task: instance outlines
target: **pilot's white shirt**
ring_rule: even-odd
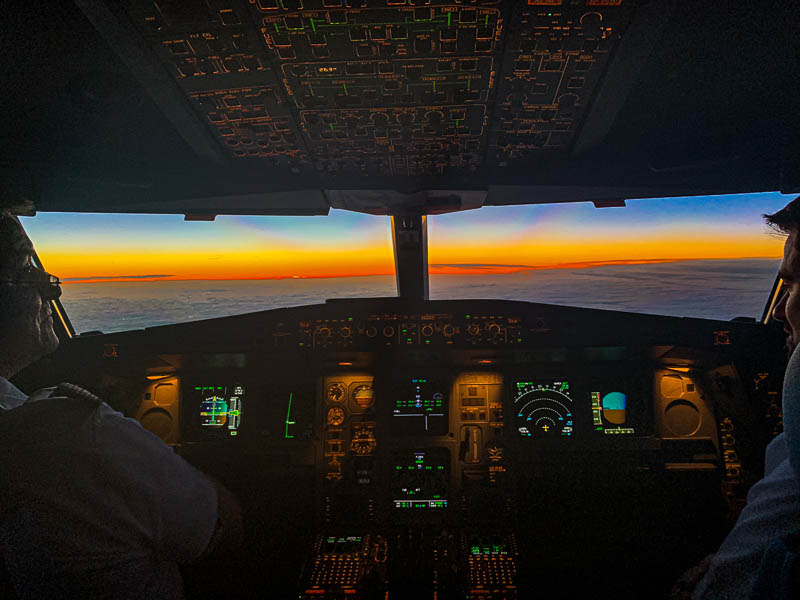
[[[20,447],[4,449],[0,438],[0,450],[12,463],[16,461],[25,468],[17,469],[11,486],[3,480],[0,491],[17,493],[16,510],[6,515],[7,507],[0,504],[0,543],[9,573],[21,599],[50,597],[182,599],[183,587],[178,565],[201,557],[212,536],[217,521],[217,494],[209,480],[133,419],[129,419],[102,403],[90,412],[73,436],[71,430],[56,443],[49,444],[46,434],[28,444],[24,434],[14,433]],[[4,416],[23,404],[49,397],[49,393],[36,393],[29,398],[4,378],[0,376],[0,436],[3,432]]]
[[[713,559],[706,575],[697,586],[693,595],[693,600],[730,599],[740,600],[750,597],[764,552],[772,540],[800,530],[800,483],[789,462],[789,452],[785,436],[782,432],[767,446],[765,460],[765,476],[750,489],[747,496],[747,503],[734,528],[723,542]]]

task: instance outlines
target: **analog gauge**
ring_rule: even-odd
[[[376,445],[376,441],[371,428],[365,426],[353,428],[351,447],[352,453],[359,455],[369,455],[373,453]]]
[[[345,396],[345,390],[344,386],[340,383],[335,383],[328,386],[327,396],[329,403],[341,403]]]
[[[340,426],[344,422],[345,416],[344,410],[341,407],[335,406],[330,408],[327,414],[327,421],[329,425],[336,427]]]
[[[516,384],[514,391],[514,414],[515,426],[520,436],[538,438],[562,437],[572,436],[574,423],[573,416],[573,403],[570,394],[570,387],[568,382],[560,380],[540,380],[538,381],[523,381]]]
[[[356,387],[353,393],[353,401],[356,406],[361,409],[364,410],[370,407],[374,401],[374,391],[371,384],[364,384]]]

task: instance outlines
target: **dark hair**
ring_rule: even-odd
[[[800,232],[800,195],[785,206],[785,207],[773,214],[766,214],[762,215],[770,227],[779,232],[785,234],[790,234],[793,232]]]
[[[15,216],[6,211],[0,210],[0,270],[15,263],[20,256],[33,252],[33,247],[22,226]]]

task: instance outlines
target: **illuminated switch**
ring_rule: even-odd
[[[372,40],[376,40],[381,41],[387,39],[387,35],[386,26],[382,25],[378,26],[373,26],[370,30],[370,36]]]
[[[457,38],[457,28],[449,28],[447,29],[440,30],[440,41],[455,41]]]
[[[224,9],[219,11],[219,17],[222,24],[227,26],[240,24],[241,21],[238,15],[231,9]]]
[[[414,51],[419,54],[430,54],[432,51],[432,40],[428,37],[417,37],[414,42]]]
[[[349,28],[349,37],[351,41],[366,41],[368,36],[368,28],[364,27]]]
[[[339,10],[341,11],[329,11],[327,17],[329,24],[347,24],[347,15],[345,11]]]
[[[477,20],[477,11],[474,9],[462,9],[460,13],[459,19],[461,23],[475,23]]]
[[[295,52],[293,46],[285,46],[277,48],[279,58],[286,60],[289,59],[295,58]]]
[[[413,13],[413,17],[415,21],[430,21],[433,17],[433,13],[432,9],[428,8],[415,8]],[[421,2],[418,0],[416,2],[412,0],[412,5],[417,4],[429,4],[429,2]]]
[[[408,31],[406,27],[401,25],[391,25],[390,29],[391,38],[394,40],[404,40],[408,38]]]
[[[287,30],[300,30],[305,29],[303,25],[302,20],[299,16],[288,16],[284,18],[284,24]]]

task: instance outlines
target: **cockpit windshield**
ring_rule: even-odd
[[[429,217],[430,299],[493,298],[675,316],[729,320],[736,317],[760,317],[782,253],[783,241],[764,225],[760,215],[777,211],[791,198],[777,193],[703,197],[628,200],[624,207],[595,208],[591,203],[577,203],[484,208],[474,211]]]
[[[46,269],[62,278],[63,304],[77,333],[98,330],[106,333],[251,312],[259,310],[319,303],[329,298],[379,297],[396,295],[390,226],[386,218],[333,210],[327,217],[268,217],[220,216],[211,222],[185,222],[181,215],[129,215],[49,213],[21,219]]]
[[[782,253],[782,237],[771,235],[759,216],[778,210],[788,201],[785,195],[772,193],[715,197],[629,200],[625,207],[597,208],[590,203],[495,207],[428,217],[430,299],[506,299],[677,316],[723,319],[760,317]],[[49,213],[22,220],[46,268],[64,281],[62,302],[77,332],[96,330],[112,332],[270,309],[320,303],[328,299],[397,296],[390,219],[334,209],[327,217],[265,217],[221,216],[210,222],[185,222],[180,215],[120,215]]]

